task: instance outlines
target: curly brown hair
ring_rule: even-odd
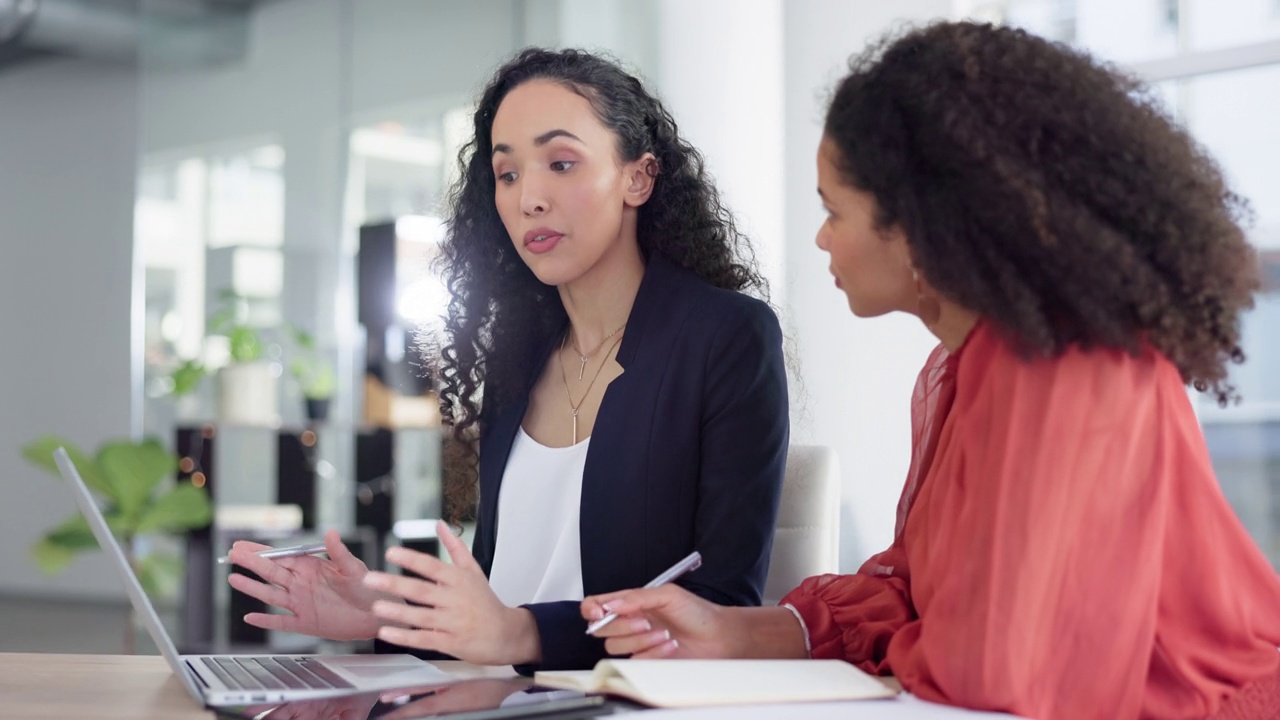
[[[901,227],[918,269],[940,293],[987,318],[1026,355],[1055,355],[1074,343],[1140,352],[1145,342],[1167,356],[1196,390],[1211,391],[1222,405],[1237,396],[1228,378],[1227,361],[1241,363],[1240,313],[1251,306],[1259,283],[1257,258],[1241,226],[1248,205],[1229,190],[1215,161],[1161,109],[1159,99],[1140,82],[1077,51],[1017,29],[970,22],[943,22],[917,28],[884,40],[853,60],[831,98],[824,130],[839,151],[843,180],[875,197],[880,228]]]
[[[614,133],[621,162],[632,162],[648,151],[657,158],[658,172],[650,198],[638,209],[637,240],[646,259],[656,254],[690,271],[716,287],[749,292],[767,301],[769,287],[757,268],[750,243],[739,230],[706,171],[702,155],[680,136],[672,115],[641,81],[604,56],[574,49],[554,50],[527,48],[501,66],[481,94],[473,117],[474,137],[459,153],[460,176],[449,197],[449,219],[439,263],[451,295],[445,322],[445,346],[427,355],[439,358],[434,369],[443,419],[453,432],[444,457],[446,517],[455,522],[475,509],[479,437],[488,418],[506,403],[516,401],[540,366],[549,339],[563,330],[567,317],[556,288],[541,283],[518,255],[496,209],[491,132],[494,116],[506,95],[521,84],[537,78],[556,82],[588,100],[601,123]]]

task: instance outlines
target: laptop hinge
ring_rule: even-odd
[[[190,674],[195,677],[198,682],[207,690],[211,690],[212,689],[208,682],[204,679],[188,659],[184,658],[183,662]]]

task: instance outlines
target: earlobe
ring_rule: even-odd
[[[629,180],[626,195],[626,203],[632,207],[638,207],[646,203],[652,193],[657,178],[660,173],[658,161],[651,153],[646,153],[630,165]]]

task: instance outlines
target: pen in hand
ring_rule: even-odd
[[[255,554],[263,558],[269,558],[273,559],[306,555],[312,555],[323,554],[327,552],[324,542],[276,548],[261,551]],[[218,564],[223,564],[227,563],[229,558],[226,555],[217,559]]]
[[[644,589],[655,588],[668,583],[684,574],[700,567],[702,560],[699,552],[695,551],[668,569],[645,585]],[[618,617],[616,613],[611,612],[591,624],[586,628],[586,634],[591,635],[603,628]]]

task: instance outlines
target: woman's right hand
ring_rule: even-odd
[[[735,655],[729,644],[733,637],[731,609],[707,601],[674,584],[668,584],[656,588],[623,591],[585,598],[581,606],[582,616],[590,623],[612,611],[619,617],[594,634],[606,639],[605,650],[612,655],[626,655],[638,658],[726,658]]]
[[[227,556],[230,562],[258,575],[265,583],[239,573],[231,573],[228,580],[231,587],[271,606],[285,610],[290,614],[249,613],[243,618],[247,624],[270,630],[279,630],[344,641],[374,638],[383,622],[372,611],[373,602],[390,597],[364,587],[363,580],[369,569],[341,541],[337,532],[330,529],[324,539],[329,559],[307,556],[272,559],[260,557],[255,554],[269,547],[245,541],[236,542]]]

